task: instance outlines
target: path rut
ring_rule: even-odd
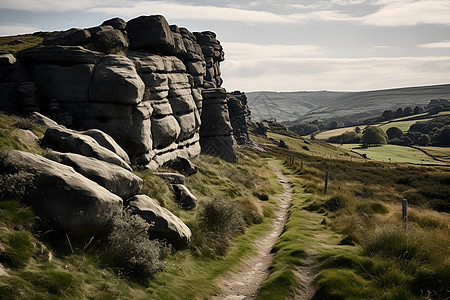
[[[287,178],[279,168],[272,162],[268,162],[283,187],[283,193],[276,195],[280,202],[279,208],[275,215],[273,223],[273,229],[265,235],[257,239],[253,244],[257,250],[257,254],[245,260],[237,273],[230,273],[224,276],[218,285],[221,291],[218,295],[211,297],[215,300],[223,299],[228,300],[255,299],[259,288],[262,282],[267,278],[269,273],[268,269],[273,259],[274,254],[270,253],[273,246],[282,232],[287,220],[290,204],[293,198],[293,189],[289,183]]]

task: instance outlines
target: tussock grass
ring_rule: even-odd
[[[40,45],[42,42],[43,38],[29,34],[25,34],[23,35],[0,37],[0,50],[12,53],[16,57],[20,51],[33,47]]]

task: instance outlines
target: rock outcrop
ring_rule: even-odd
[[[221,157],[229,161],[235,161],[225,90],[220,88],[222,84],[220,64],[224,59],[223,49],[213,32],[191,33],[188,29],[169,24],[162,15],[137,17],[127,22],[119,18],[108,20],[98,27],[45,33],[42,47],[23,50],[17,59],[7,53],[0,54],[0,98],[8,98],[4,105],[6,110],[14,106],[23,111],[39,110],[60,124],[79,130],[99,129],[108,134],[132,157],[132,162],[153,169],[177,157],[195,156],[201,152],[200,139],[205,138],[203,152]],[[207,128],[213,121],[218,123],[217,128],[224,128],[222,133],[218,129],[213,132]]]
[[[247,98],[245,94],[239,91],[235,91],[227,94],[227,101],[229,112],[231,125],[233,129],[233,135],[238,145],[243,145],[251,142],[248,135],[248,125],[251,121],[251,114],[249,109],[247,105]]]
[[[138,195],[131,198],[127,202],[127,209],[131,211],[132,214],[137,214],[150,224],[154,224],[149,229],[149,237],[153,239],[163,239],[169,242],[176,247],[181,247],[185,246],[190,242],[192,234],[189,228],[177,217],[169,211],[159,205],[157,201],[145,195]]]
[[[32,185],[28,187],[27,203],[32,207],[37,216],[55,225],[73,237],[80,238],[88,238],[105,234],[109,228],[111,219],[122,212],[123,202],[121,198],[77,172],[73,168],[48,159],[38,155],[20,151],[8,151],[7,154],[3,154],[1,164],[4,172],[9,173],[19,170],[30,174]]]

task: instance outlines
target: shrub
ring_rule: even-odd
[[[401,138],[403,134],[403,132],[400,128],[396,127],[390,127],[386,132],[387,135],[389,139],[390,140],[394,138]]]
[[[193,234],[193,240],[191,244],[191,248],[194,253],[206,256],[225,255],[227,250],[231,243],[233,237],[244,232],[245,228],[245,223],[241,212],[238,207],[237,203],[220,198],[217,198],[205,201],[198,211],[197,224],[192,228]]]
[[[136,215],[131,215],[125,212],[123,216],[118,216],[113,219],[113,228],[108,238],[108,243],[106,249],[107,260],[110,260],[119,270],[122,269],[126,275],[129,275],[143,282],[157,272],[164,268],[164,264],[163,260],[170,252],[169,248],[156,240],[149,240],[148,233],[148,229],[152,226],[145,222],[145,220]]]

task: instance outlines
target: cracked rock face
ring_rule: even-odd
[[[202,144],[204,153],[217,155],[229,161],[235,161],[227,103],[223,101],[224,89],[219,88],[222,84],[220,64],[224,59],[223,49],[213,32],[191,33],[188,29],[168,24],[162,15],[138,17],[127,22],[119,18],[108,20],[99,26],[85,29],[74,29],[49,33],[44,36],[44,47],[24,50],[17,59],[7,54],[0,54],[0,75],[5,68],[17,70],[14,74],[6,71],[4,76],[0,76],[1,97],[18,99],[18,87],[23,82],[28,82],[32,95],[28,92],[24,94],[18,108],[22,111],[32,111],[37,109],[60,124],[79,130],[99,129],[110,135],[130,156],[133,162],[155,169],[171,159],[198,155]],[[10,108],[17,104],[9,103]]]

